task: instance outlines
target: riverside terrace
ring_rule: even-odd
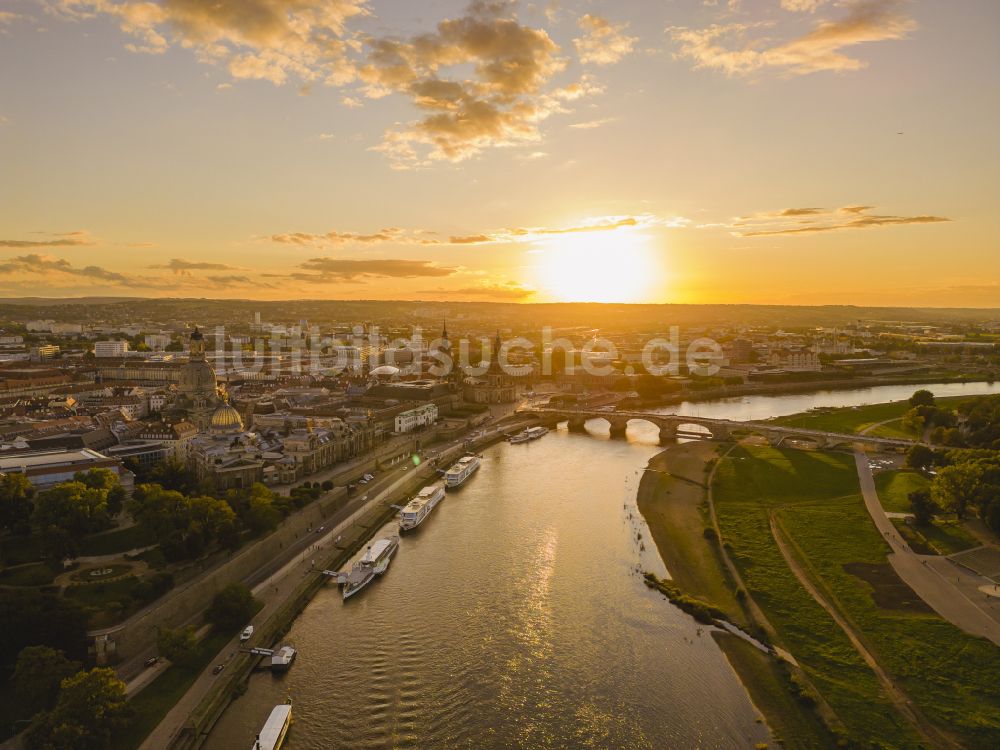
[[[831,449],[846,445],[863,444],[886,449],[907,449],[921,441],[914,440],[884,438],[855,434],[846,434],[781,426],[766,422],[746,421],[630,411],[618,411],[605,407],[601,409],[579,409],[533,407],[520,410],[520,414],[536,416],[540,421],[552,425],[567,421],[570,431],[584,431],[586,421],[594,419],[603,419],[609,423],[612,437],[623,437],[631,420],[645,421],[659,427],[660,443],[667,443],[679,437],[708,438],[721,441],[754,435],[762,437],[773,447],[779,447],[787,440],[813,443],[818,449]]]

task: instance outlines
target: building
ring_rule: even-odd
[[[60,355],[60,346],[49,344],[47,345],[40,345],[31,347],[30,352],[30,360],[34,362],[41,362],[53,359]]]
[[[187,460],[189,443],[198,435],[198,429],[190,422],[182,421],[169,425],[161,422],[146,426],[139,436],[141,440],[157,442],[163,445],[166,450],[167,457],[182,462]]]
[[[823,368],[818,354],[806,348],[798,348],[794,349],[776,349],[770,353],[768,362],[771,366],[790,371],[819,371]]]
[[[436,405],[432,403],[428,403],[401,413],[396,415],[395,420],[395,432],[399,434],[411,432],[416,429],[432,425],[437,421],[438,415],[438,409]]]
[[[36,488],[44,489],[63,482],[71,481],[76,473],[98,468],[106,468],[116,472],[123,487],[130,495],[134,486],[134,475],[122,466],[120,461],[91,449],[67,450],[56,449],[0,455],[0,474],[22,473]]]
[[[500,404],[511,403],[517,400],[517,385],[514,377],[504,371],[500,361],[502,342],[498,331],[494,341],[492,353],[487,371],[484,377],[476,378],[469,378],[465,379],[464,394],[465,400],[473,403],[486,404]]]
[[[250,487],[264,478],[264,469],[267,459],[280,460],[281,456],[274,446],[270,446],[255,433],[244,431],[242,418],[234,408],[223,402],[211,415],[206,430],[190,441],[189,460],[199,479],[213,484],[217,490],[242,489]]]
[[[190,337],[188,362],[179,369],[178,397],[173,407],[175,414],[183,414],[200,430],[208,430],[214,414],[222,403],[218,393],[216,372],[206,359],[204,337],[196,327]]]
[[[147,334],[144,338],[145,345],[155,351],[161,351],[171,344],[171,336],[164,334]]]
[[[99,358],[118,357],[124,357],[129,350],[128,341],[114,340],[96,342],[94,346],[94,355]]]

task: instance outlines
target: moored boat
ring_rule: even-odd
[[[509,438],[509,444],[518,444],[533,441],[539,439],[549,432],[549,429],[543,426],[536,426],[527,428],[521,432]]]
[[[291,703],[275,706],[257,737],[253,746],[252,750],[279,750],[282,746],[292,722],[292,707]]]
[[[466,482],[472,474],[480,468],[481,461],[479,457],[474,455],[466,455],[447,470],[444,474],[445,484],[448,489],[456,489]]]
[[[285,672],[289,670],[297,655],[297,651],[293,646],[285,644],[271,655],[270,664],[271,670],[278,673]]]
[[[392,557],[399,547],[399,536],[391,536],[376,541],[368,547],[365,554],[342,579],[344,585],[342,593],[344,601],[357,593],[370,583],[375,577],[385,572],[389,565]]]
[[[441,485],[435,484],[422,489],[399,513],[399,527],[401,531],[407,531],[417,528],[427,517],[445,495],[445,490]]]

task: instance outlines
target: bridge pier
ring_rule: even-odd
[[[721,425],[713,425],[709,428],[711,432],[711,439],[715,441],[725,442],[731,440],[731,432],[729,428]]]
[[[610,436],[613,438],[622,438],[626,437],[628,421],[627,419],[613,419],[609,418],[608,420],[610,425]]]
[[[582,433],[586,432],[586,417],[569,417],[567,421],[568,430],[571,432]]]
[[[664,446],[676,442],[677,436],[677,427],[676,423],[668,422],[670,423],[661,423],[659,426],[659,444]]]

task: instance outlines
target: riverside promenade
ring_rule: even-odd
[[[466,436],[428,449],[420,466],[405,464],[386,471],[329,519],[329,523],[314,538],[305,540],[292,560],[253,585],[252,592],[264,605],[252,621],[257,634],[249,645],[267,647],[275,644],[270,638],[287,630],[300,610],[298,599],[308,600],[318,587],[323,568],[340,568],[395,511],[393,505],[420,486],[436,478],[438,469],[460,456],[469,444],[477,450],[503,438],[506,431],[518,429],[523,420],[504,422],[475,431],[472,436]],[[235,634],[140,746],[140,750],[178,750],[198,747],[226,705],[234,687],[248,675],[259,658],[241,651]],[[226,664],[220,675],[211,674],[216,664]]]

